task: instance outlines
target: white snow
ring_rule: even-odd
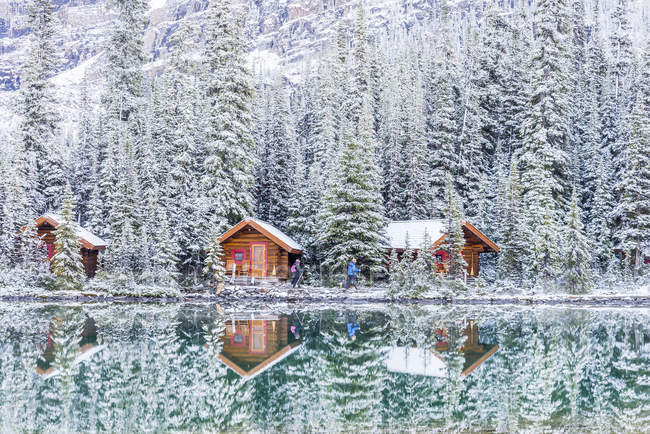
[[[389,223],[386,229],[386,233],[389,244],[388,247],[395,249],[404,249],[408,238],[408,243],[411,248],[421,248],[425,239],[425,234],[427,234],[432,244],[436,241],[444,234],[445,226],[443,220],[411,220],[409,221],[394,221]]]
[[[423,348],[399,347],[389,347],[384,349],[387,355],[385,361],[385,365],[388,371],[413,375],[417,375],[439,377],[445,377],[447,370],[445,363],[431,351]]]
[[[244,220],[248,222],[253,222],[260,226],[269,233],[293,249],[300,250],[304,250],[302,246],[299,243],[271,224],[253,217],[249,217]]]
[[[75,234],[80,238],[86,241],[91,244],[95,247],[106,247],[107,245],[106,241],[95,235],[86,229],[76,224],[75,225]],[[52,213],[48,213],[43,216],[50,219],[57,223],[55,227],[63,220],[61,216]]]
[[[150,11],[164,7],[166,0],[150,0],[149,4],[150,6]]]

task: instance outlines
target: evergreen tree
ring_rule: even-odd
[[[225,265],[223,261],[223,249],[219,241],[219,235],[215,227],[212,232],[207,250],[209,250],[205,260],[205,264],[203,269],[203,273],[211,278],[217,284],[225,281],[226,273]]]
[[[565,0],[542,0],[537,5],[535,16],[537,39],[532,60],[533,90],[529,114],[523,126],[524,136],[523,151],[520,161],[523,167],[522,174],[523,204],[526,211],[527,224],[534,235],[532,242],[531,276],[533,280],[538,273],[543,273],[546,277],[556,276],[555,260],[559,228],[556,223],[561,212],[565,209],[566,186],[569,179],[567,165],[569,80],[566,61],[568,54],[567,42],[569,26],[567,19],[568,10]]]
[[[521,189],[519,185],[519,174],[517,161],[514,158],[511,163],[509,179],[507,185],[506,200],[504,212],[502,219],[504,221],[503,230],[503,237],[500,245],[501,249],[498,260],[499,270],[499,274],[501,278],[510,279],[520,283],[524,273],[524,265],[528,248],[528,242],[527,229],[522,215],[521,200]]]
[[[299,150],[290,125],[291,115],[288,105],[288,99],[279,79],[276,87],[272,92],[264,147],[260,149],[260,158],[263,162],[263,166],[258,169],[259,173],[257,177],[258,217],[281,229],[286,228],[290,202],[294,187],[295,173],[295,163]]]
[[[330,185],[325,197],[326,217],[320,239],[325,244],[324,264],[334,270],[343,269],[353,256],[363,266],[372,273],[384,271],[384,210],[381,204],[379,170],[376,158],[376,144],[369,105],[366,99],[362,116],[360,134],[358,138],[348,137],[340,161],[340,166],[335,179]]]
[[[617,248],[629,255],[628,261],[633,267],[635,279],[639,274],[642,262],[643,248],[650,238],[650,127],[647,121],[647,111],[640,96],[638,96],[631,117],[631,124],[630,139],[623,152],[624,167],[616,187],[620,199],[613,211],[612,216],[620,223],[614,233]]]
[[[254,181],[255,157],[254,143],[252,135],[252,117],[251,113],[252,91],[245,57],[247,52],[242,27],[239,20],[233,19],[229,0],[211,3],[206,13],[207,31],[204,55],[204,64],[206,73],[205,82],[207,89],[207,138],[206,147],[208,155],[204,162],[205,173],[203,183],[209,203],[208,214],[221,219],[221,224],[228,223],[233,224],[252,213],[254,202],[252,192]]]
[[[465,220],[462,203],[460,198],[455,190],[450,176],[448,176],[447,181],[445,197],[444,217],[445,223],[445,238],[441,247],[447,254],[445,264],[447,277],[454,280],[460,280],[464,277],[467,264],[463,256],[462,251],[465,245],[465,239],[463,229],[463,225]]]
[[[178,247],[171,238],[169,224],[163,212],[158,218],[158,235],[155,244],[155,253],[152,258],[154,277],[156,282],[167,285],[175,285],[179,277],[177,269],[178,257],[177,259]]]
[[[55,244],[55,253],[51,260],[51,265],[52,271],[57,277],[56,283],[58,288],[68,290],[75,289],[79,289],[83,283],[84,277],[84,269],[80,252],[81,246],[76,231],[76,226],[74,213],[75,203],[69,184],[67,184],[62,202],[62,220],[55,230],[56,241]]]
[[[434,60],[429,67],[430,71],[425,87],[425,98],[429,100],[425,103],[427,118],[427,124],[426,135],[429,139],[428,147],[431,158],[431,172],[433,201],[432,208],[435,216],[441,216],[445,198],[445,181],[448,176],[456,176],[458,172],[457,139],[458,131],[456,99],[459,93],[454,83],[458,76],[458,68],[456,56],[450,37],[448,4],[444,1],[441,7],[441,21],[442,33],[440,37]]]
[[[583,293],[588,291],[592,285],[591,278],[591,262],[592,260],[591,247],[587,237],[583,231],[584,227],[580,214],[577,194],[574,187],[569,212],[565,221],[563,242],[565,251],[563,256],[564,266],[564,279],[570,293]]]
[[[26,193],[36,213],[41,213],[47,209],[57,209],[65,184],[64,168],[57,140],[59,116],[57,111],[53,84],[51,80],[58,66],[58,50],[54,42],[56,31],[56,22],[50,0],[30,0],[27,9],[27,15],[30,29],[29,44],[23,72],[21,76],[20,105],[21,122],[19,127],[20,139],[25,153],[23,167],[27,188]]]

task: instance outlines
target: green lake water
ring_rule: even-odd
[[[650,432],[650,309],[593,309],[382,306],[363,308],[284,307],[273,309],[180,304],[75,304],[0,303],[0,432],[45,432],[294,431],[477,431]]]

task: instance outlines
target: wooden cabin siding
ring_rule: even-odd
[[[288,279],[290,276],[289,258],[288,253],[272,240],[253,228],[247,227],[238,233],[227,239],[222,246],[224,251],[223,260],[226,265],[226,276],[232,276],[233,251],[238,250],[244,251],[246,256],[242,264],[237,264],[236,269],[236,275],[250,275],[252,257],[251,244],[258,243],[264,243],[267,249],[266,272],[265,278],[270,279],[275,277],[278,279]],[[275,268],[275,276],[272,275]]]

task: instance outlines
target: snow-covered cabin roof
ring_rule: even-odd
[[[104,240],[79,225],[74,222],[75,233],[84,247],[91,250],[106,249],[107,244]],[[46,222],[55,228],[64,220],[60,215],[52,213],[47,213],[40,217],[35,221],[35,225],[39,226]]]
[[[388,244],[387,248],[394,249],[405,249],[407,238],[409,247],[416,249],[422,248],[425,240],[425,234],[429,236],[430,247],[437,247],[444,239],[446,226],[444,220],[410,220],[408,221],[394,221],[389,223],[386,229]],[[466,238],[469,237],[485,245],[485,252],[499,252],[499,247],[475,227],[467,221],[462,223]]]
[[[253,217],[247,217],[223,234],[218,240],[222,243],[234,235],[246,226],[250,226],[274,241],[286,250],[292,253],[301,253],[304,249],[299,243],[279,229],[269,223]]]
[[[409,221],[393,221],[389,223],[386,230],[387,238],[389,243],[388,247],[394,249],[406,249],[407,240],[410,248],[421,249],[425,240],[425,234],[428,235],[429,241],[432,244],[445,234],[445,225],[443,220],[411,220]]]

